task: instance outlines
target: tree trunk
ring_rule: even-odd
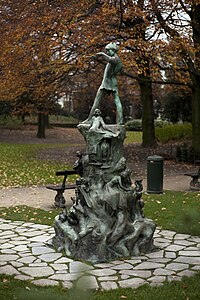
[[[45,117],[45,128],[49,129],[50,128],[49,115],[50,114],[45,114],[44,119]]]
[[[192,139],[195,156],[196,159],[200,159],[200,76],[196,77],[196,81],[195,85],[193,85],[192,105]]]
[[[43,139],[41,138],[45,138],[45,114],[41,113],[39,113],[38,116],[38,126],[37,137]]]
[[[191,78],[193,83],[192,96],[192,129],[193,133],[192,134],[192,138],[193,146],[195,154],[195,158],[196,158],[200,159],[200,4],[197,5],[193,4],[192,9],[191,20],[193,25],[192,30],[193,28],[193,36],[195,52],[195,57],[194,62],[195,72],[191,72]]]
[[[143,133],[142,140],[142,146],[145,147],[153,147],[157,146],[156,137],[155,137],[154,116],[153,102],[152,91],[152,82],[141,81],[139,82],[140,88],[140,94],[142,105],[142,129]],[[141,79],[145,79],[145,76],[140,76]]]

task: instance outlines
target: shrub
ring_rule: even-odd
[[[142,120],[140,119],[133,119],[135,120],[131,120],[127,122],[126,121],[125,127],[126,125],[126,130],[129,131],[142,131]]]
[[[156,128],[156,136],[158,141],[162,143],[165,143],[169,141],[175,141],[183,139],[191,139],[192,137],[192,127],[191,123],[185,123],[181,124],[171,124],[166,126],[162,128]]]
[[[126,130],[129,131],[142,131],[142,120],[140,119],[135,119],[133,120],[127,121],[125,125],[126,126]],[[158,127],[161,128],[169,124],[169,122],[164,120],[156,120],[155,119],[154,124],[156,128]]]

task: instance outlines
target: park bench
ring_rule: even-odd
[[[56,172],[56,176],[64,176],[63,179],[63,181],[61,185],[51,185],[47,186],[47,190],[48,189],[55,191],[56,191],[55,201],[54,203],[56,207],[64,208],[66,203],[63,193],[64,195],[65,190],[74,189],[76,188],[76,184],[66,184],[66,180],[68,176],[68,175],[72,175],[77,174],[77,171],[75,170],[65,170],[63,171],[58,171]]]
[[[200,180],[199,182],[200,174],[200,160],[195,161],[196,164],[199,164],[199,167],[197,171],[195,172],[190,172],[183,174],[186,176],[190,176],[192,179],[190,183],[190,189],[193,190],[200,190]]]

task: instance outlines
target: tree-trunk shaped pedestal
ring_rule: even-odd
[[[55,236],[52,241],[55,248],[60,251],[64,250],[67,256],[87,261],[94,263],[108,261],[118,258],[129,257],[139,255],[153,250],[153,236],[155,229],[155,225],[153,221],[144,217],[143,211],[142,188],[141,180],[136,180],[133,186],[130,178],[131,172],[126,166],[126,160],[123,156],[123,142],[125,138],[125,126],[121,125],[107,125],[98,117],[88,124],[79,124],[78,129],[84,137],[86,142],[86,150],[85,154],[79,156],[76,166],[79,171],[80,177],[76,182],[76,188],[72,206],[69,210],[65,210],[55,218]]]

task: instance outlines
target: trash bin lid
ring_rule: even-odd
[[[153,156],[149,156],[147,157],[147,161],[163,161],[163,157],[162,156],[154,155]]]

